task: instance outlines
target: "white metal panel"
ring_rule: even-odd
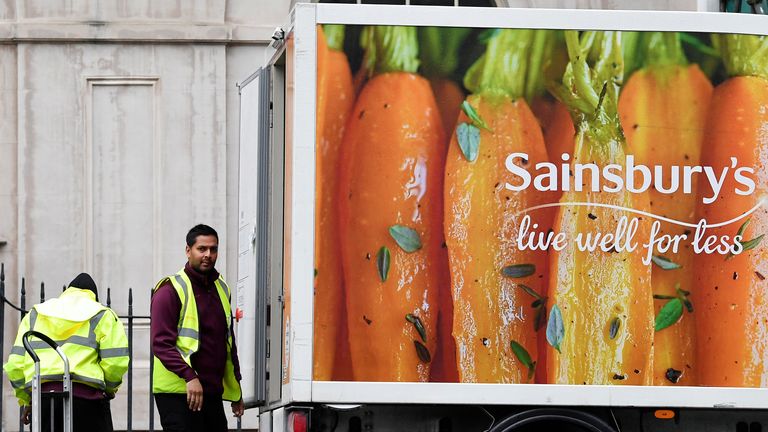
[[[747,388],[621,386],[530,384],[501,385],[497,384],[421,383],[320,382],[316,380],[312,386],[313,401],[321,403],[403,403],[450,404],[527,405],[576,406],[621,406],[715,408],[743,408],[768,409],[767,389]]]
[[[529,8],[550,8],[573,9],[595,9],[618,10],[643,10],[708,11],[714,12],[719,11],[719,4],[718,0],[497,0],[497,5],[504,7]]]
[[[765,16],[745,14],[730,14],[699,12],[622,11],[602,10],[525,9],[505,8],[436,7],[363,5],[317,4],[317,22],[323,24],[394,25],[465,27],[484,28],[568,29],[581,30],[669,31],[720,32],[765,35],[768,31]]]
[[[284,391],[285,397],[293,401],[310,401],[311,393],[313,324],[314,201],[315,185],[315,126],[316,84],[316,22],[314,5],[300,4],[295,8],[295,99],[294,104],[295,112],[291,123],[285,126],[293,128],[293,149],[286,151],[286,159],[292,154],[290,173],[294,174],[292,180],[291,220],[290,247],[290,280],[285,283],[292,291],[290,295],[291,309],[289,338],[290,362],[290,387]]]
[[[259,82],[258,78],[241,87],[240,99],[239,184],[238,266],[236,292],[232,302],[237,311],[242,311],[243,316],[237,324],[238,351],[242,377],[241,385],[243,392],[243,398],[246,402],[254,397],[255,370],[256,358],[255,336],[256,326],[254,310],[256,301],[255,252],[257,205],[258,148],[259,126]]]

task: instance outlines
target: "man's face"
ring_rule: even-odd
[[[211,235],[201,235],[196,238],[195,242],[191,247],[186,245],[186,253],[190,266],[195,270],[202,273],[207,273],[214,269],[216,263],[218,252],[218,242],[216,237]]]

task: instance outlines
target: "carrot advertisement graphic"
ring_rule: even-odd
[[[450,28],[424,27],[419,29],[420,55],[423,73],[430,81],[441,115],[442,123],[447,136],[451,136],[460,112],[460,106],[465,97],[464,91],[459,83],[453,79],[459,62],[459,50],[464,40],[472,30],[467,28]]]
[[[579,249],[572,243],[552,254],[548,305],[550,310],[547,328],[548,351],[547,355],[548,381],[554,383],[609,384],[650,384],[653,353],[653,308],[650,281],[650,267],[643,263],[641,254],[628,251],[616,240],[607,251],[603,248],[592,251]],[[621,34],[616,32],[586,32],[580,37],[576,32],[568,31],[566,37],[570,61],[556,95],[570,108],[577,132],[573,161],[573,169],[579,163],[591,162],[597,168],[615,164],[619,169],[625,162],[626,147],[618,115],[618,85],[623,79]],[[630,224],[639,220],[632,215],[615,207],[647,209],[647,197],[644,193],[634,194],[625,189],[607,195],[594,187],[600,180],[596,171],[584,176],[584,184],[592,186],[589,190],[577,182],[573,189],[563,193],[561,204],[584,203],[584,205],[559,207],[555,220],[555,232],[572,231],[573,237],[612,232],[623,217]],[[591,51],[596,51],[598,60],[591,66],[587,63]],[[637,224],[639,239],[644,237],[643,224]]]
[[[356,92],[340,41],[342,26],[319,28],[315,228],[314,381],[442,382],[528,384],[768,387],[768,246],[764,238],[768,228],[768,40],[761,36],[687,33],[352,26],[347,34],[360,34],[364,54],[360,92]],[[435,97],[449,86],[451,97]]]
[[[765,202],[768,191],[768,37],[741,35],[712,35],[721,54],[730,78],[715,88],[706,124],[702,154],[703,164],[722,176],[721,185],[704,182],[697,214],[711,225],[738,218],[736,222],[707,229],[707,235],[738,237],[740,254],[721,248],[718,253],[697,254],[695,260],[695,293],[698,364],[700,384],[711,386],[768,387],[768,295],[766,280],[768,273],[768,251],[764,237],[768,230],[768,209]],[[748,171],[741,167],[750,167],[757,176],[751,178]]]
[[[622,90],[618,105],[621,122],[627,141],[628,152],[633,153],[638,161],[648,166],[661,166],[669,169],[674,166],[699,165],[707,113],[712,93],[712,85],[696,64],[688,66],[678,33],[646,33],[641,36],[641,50],[645,61],[643,67],[632,75]],[[679,320],[658,324],[654,335],[654,385],[696,385],[695,346],[696,334],[693,295],[694,288],[694,252],[689,246],[680,248],[678,252],[655,255],[652,273],[652,284],[656,316],[664,310],[681,310]],[[690,194],[665,194],[655,189],[649,192],[649,208],[653,213],[664,215],[676,220],[695,223],[696,187],[694,183]],[[689,228],[664,221],[661,225],[660,234],[691,232]]]
[[[442,193],[445,139],[439,113],[429,82],[416,73],[418,66],[418,48],[415,27],[369,27],[362,31],[366,68],[373,73],[357,99],[344,137],[339,190],[341,246],[351,355],[355,380],[367,381],[428,381],[431,361],[437,345],[437,308],[440,277],[446,270],[441,268],[442,238]]]
[[[339,238],[338,227],[338,208],[336,196],[339,176],[339,161],[344,130],[354,99],[351,71],[346,56],[342,50],[344,35],[344,26],[318,27],[318,86],[317,109],[318,114],[316,179],[318,186],[316,192],[316,235],[315,262],[318,269],[315,278],[314,362],[313,373],[315,380],[331,380],[338,353],[348,349],[345,337],[341,334],[346,334],[341,317],[344,311],[341,259],[337,251]]]
[[[531,381],[535,373],[537,354],[536,331],[543,329],[546,252],[519,251],[514,244],[523,208],[546,203],[548,194],[533,190],[517,193],[506,190],[503,183],[513,176],[504,168],[507,154],[523,151],[531,156],[521,164],[533,164],[548,160],[540,127],[523,96],[526,68],[534,37],[534,30],[501,30],[489,40],[486,53],[468,71],[464,85],[473,92],[462,105],[463,111],[448,150],[445,189],[445,229],[451,269],[451,282],[454,306],[453,335],[456,341],[459,376],[461,382],[493,382],[518,383]],[[534,221],[544,229],[550,228],[550,211],[534,213]]]

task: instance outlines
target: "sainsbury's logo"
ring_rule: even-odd
[[[528,164],[529,158],[527,153],[511,153],[505,160],[505,168],[516,177],[517,181],[505,182],[505,188],[512,191],[522,191],[531,186],[540,191],[567,191],[618,192],[624,189],[632,193],[641,193],[653,188],[662,194],[674,194],[681,191],[685,194],[693,193],[694,176],[698,175],[700,183],[703,176],[711,188],[705,190],[712,192],[702,197],[704,204],[710,204],[715,201],[730,176],[735,183],[734,192],[738,195],[751,195],[755,190],[756,185],[754,168],[740,166],[736,157],[730,157],[730,166],[726,165],[719,172],[712,166],[667,166],[655,165],[650,167],[642,164],[636,164],[634,155],[625,155],[625,165],[609,164],[601,167],[594,163],[582,163],[575,161],[571,166],[569,153],[562,153],[560,166],[550,162],[541,162],[534,164],[535,174],[533,175],[523,166]]]

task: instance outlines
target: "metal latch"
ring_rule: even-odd
[[[285,32],[281,27],[277,27],[273,32],[272,36],[271,37],[273,41],[271,44],[272,47],[277,49],[278,48],[284,43],[285,33]]]

